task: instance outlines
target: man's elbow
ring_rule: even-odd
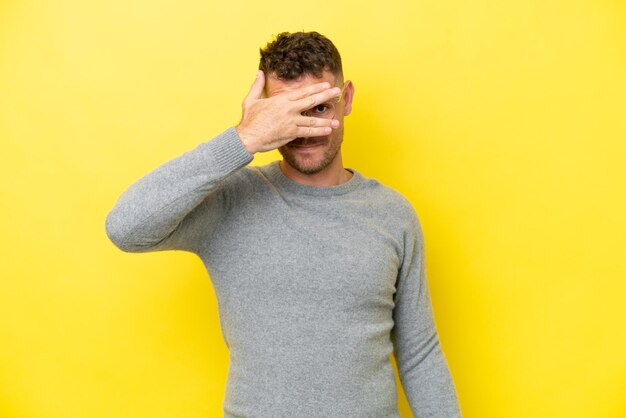
[[[139,252],[141,248],[132,242],[129,227],[128,229],[113,210],[107,214],[105,221],[105,232],[110,241],[119,249],[125,252]]]

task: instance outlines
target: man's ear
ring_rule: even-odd
[[[343,97],[344,103],[344,116],[346,116],[350,114],[352,109],[352,104],[354,96],[354,85],[351,80],[347,80],[344,89]]]

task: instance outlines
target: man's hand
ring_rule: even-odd
[[[339,127],[339,122],[335,120],[304,116],[300,113],[340,95],[340,88],[330,88],[328,81],[305,86],[295,90],[283,93],[267,98],[261,98],[266,80],[263,71],[259,70],[256,79],[242,104],[243,111],[241,120],[235,128],[246,149],[251,154],[273,150],[299,137],[311,137],[328,135],[333,129]]]

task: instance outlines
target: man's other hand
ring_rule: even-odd
[[[247,151],[251,154],[268,151],[278,148],[298,137],[307,137],[324,136],[330,134],[333,128],[337,128],[340,123],[336,120],[305,116],[301,113],[340,95],[340,89],[336,87],[331,88],[329,82],[323,82],[305,86],[267,98],[262,97],[265,81],[264,71],[259,70],[256,79],[242,104],[242,119],[235,128]]]

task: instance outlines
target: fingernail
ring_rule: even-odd
[[[332,93],[335,94],[339,94],[341,91],[342,90],[337,87],[336,87],[332,89]]]
[[[331,126],[336,128],[337,127],[339,126],[339,121],[335,119],[334,118],[331,122]]]

